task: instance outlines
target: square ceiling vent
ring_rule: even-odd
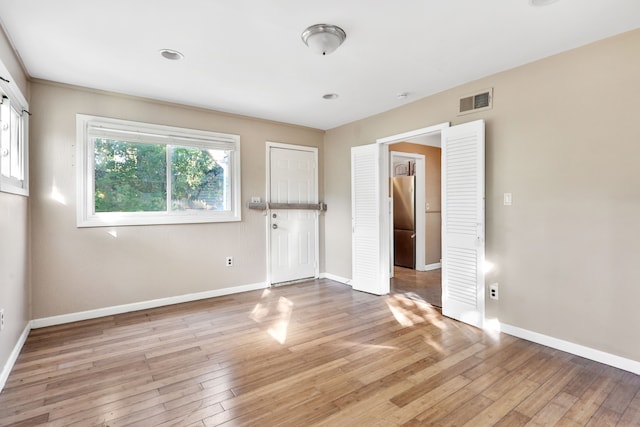
[[[491,87],[490,89],[486,89],[476,93],[462,97],[459,101],[459,110],[458,115],[462,115],[481,111],[491,109],[492,107],[493,91]]]

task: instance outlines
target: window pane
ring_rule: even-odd
[[[166,146],[161,145],[134,143],[117,140],[94,138],[95,150],[95,212],[121,212],[166,211],[167,204],[166,199]]]
[[[230,210],[231,203],[230,190],[229,168],[231,151],[191,147],[171,146],[172,167],[171,171],[172,179],[172,210],[206,210],[221,211]]]
[[[19,180],[23,179],[22,157],[23,159],[21,143],[22,139],[21,130],[21,116],[15,109],[11,108],[11,116],[10,135],[11,141],[10,146],[11,168],[11,176]]]

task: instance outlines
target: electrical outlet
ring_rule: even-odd
[[[0,309],[0,331],[2,331],[4,329],[5,323],[4,309]]]
[[[499,287],[498,283],[494,283],[489,286],[489,295],[491,299],[495,300],[499,300]]]
[[[226,258],[226,264],[224,264],[228,267],[232,267],[233,265],[233,257],[229,256],[227,257]]]

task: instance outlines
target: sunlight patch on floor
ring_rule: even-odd
[[[281,296],[276,302],[271,290],[265,289],[261,296],[261,301],[256,304],[249,315],[249,318],[259,324],[264,323],[268,325],[267,333],[280,344],[284,344],[286,341],[288,328],[293,309],[294,303],[290,300]]]
[[[492,338],[496,341],[500,341],[501,326],[500,322],[498,318],[493,318],[489,319],[485,319],[483,327],[484,331]]]
[[[406,294],[395,294],[387,297],[386,304],[396,320],[402,327],[409,327],[423,323],[429,323],[434,325],[441,329],[446,329],[446,324],[440,319],[441,315],[439,311],[433,306],[412,293]]]
[[[264,318],[269,314],[268,301],[269,296],[271,295],[271,291],[269,289],[265,289],[262,294],[261,298],[263,299],[267,298],[267,305],[259,302],[254,307],[252,311],[248,317],[253,320],[257,323],[261,323]]]
[[[284,344],[286,340],[288,327],[293,309],[293,302],[284,297],[280,297],[277,306],[279,317],[268,330],[269,335],[281,344]]]

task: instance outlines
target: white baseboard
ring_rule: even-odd
[[[351,279],[349,279],[329,273],[324,272],[326,273],[321,273],[319,277],[322,279],[324,278],[338,282],[346,285],[351,286]]]
[[[437,269],[439,269],[442,267],[441,263],[431,263],[433,264],[428,264],[424,266],[424,270],[422,271],[429,271]]]
[[[418,271],[423,271],[421,272],[429,271],[442,268],[441,267],[441,263],[434,263],[430,264],[427,264],[421,267],[417,266],[416,269]]]
[[[598,350],[531,331],[506,324],[500,322],[500,331],[510,335],[563,351],[595,361],[640,375],[640,361],[637,361],[608,353]]]
[[[28,322],[19,338],[1,372],[0,373],[0,392],[2,391],[5,385],[11,371],[19,355],[31,329],[31,322]]]
[[[49,317],[32,320],[31,325],[33,329],[85,320],[118,314],[142,310],[186,302],[250,291],[264,289],[267,287],[266,282],[207,291],[176,296],[115,306],[107,307],[91,310]]]

